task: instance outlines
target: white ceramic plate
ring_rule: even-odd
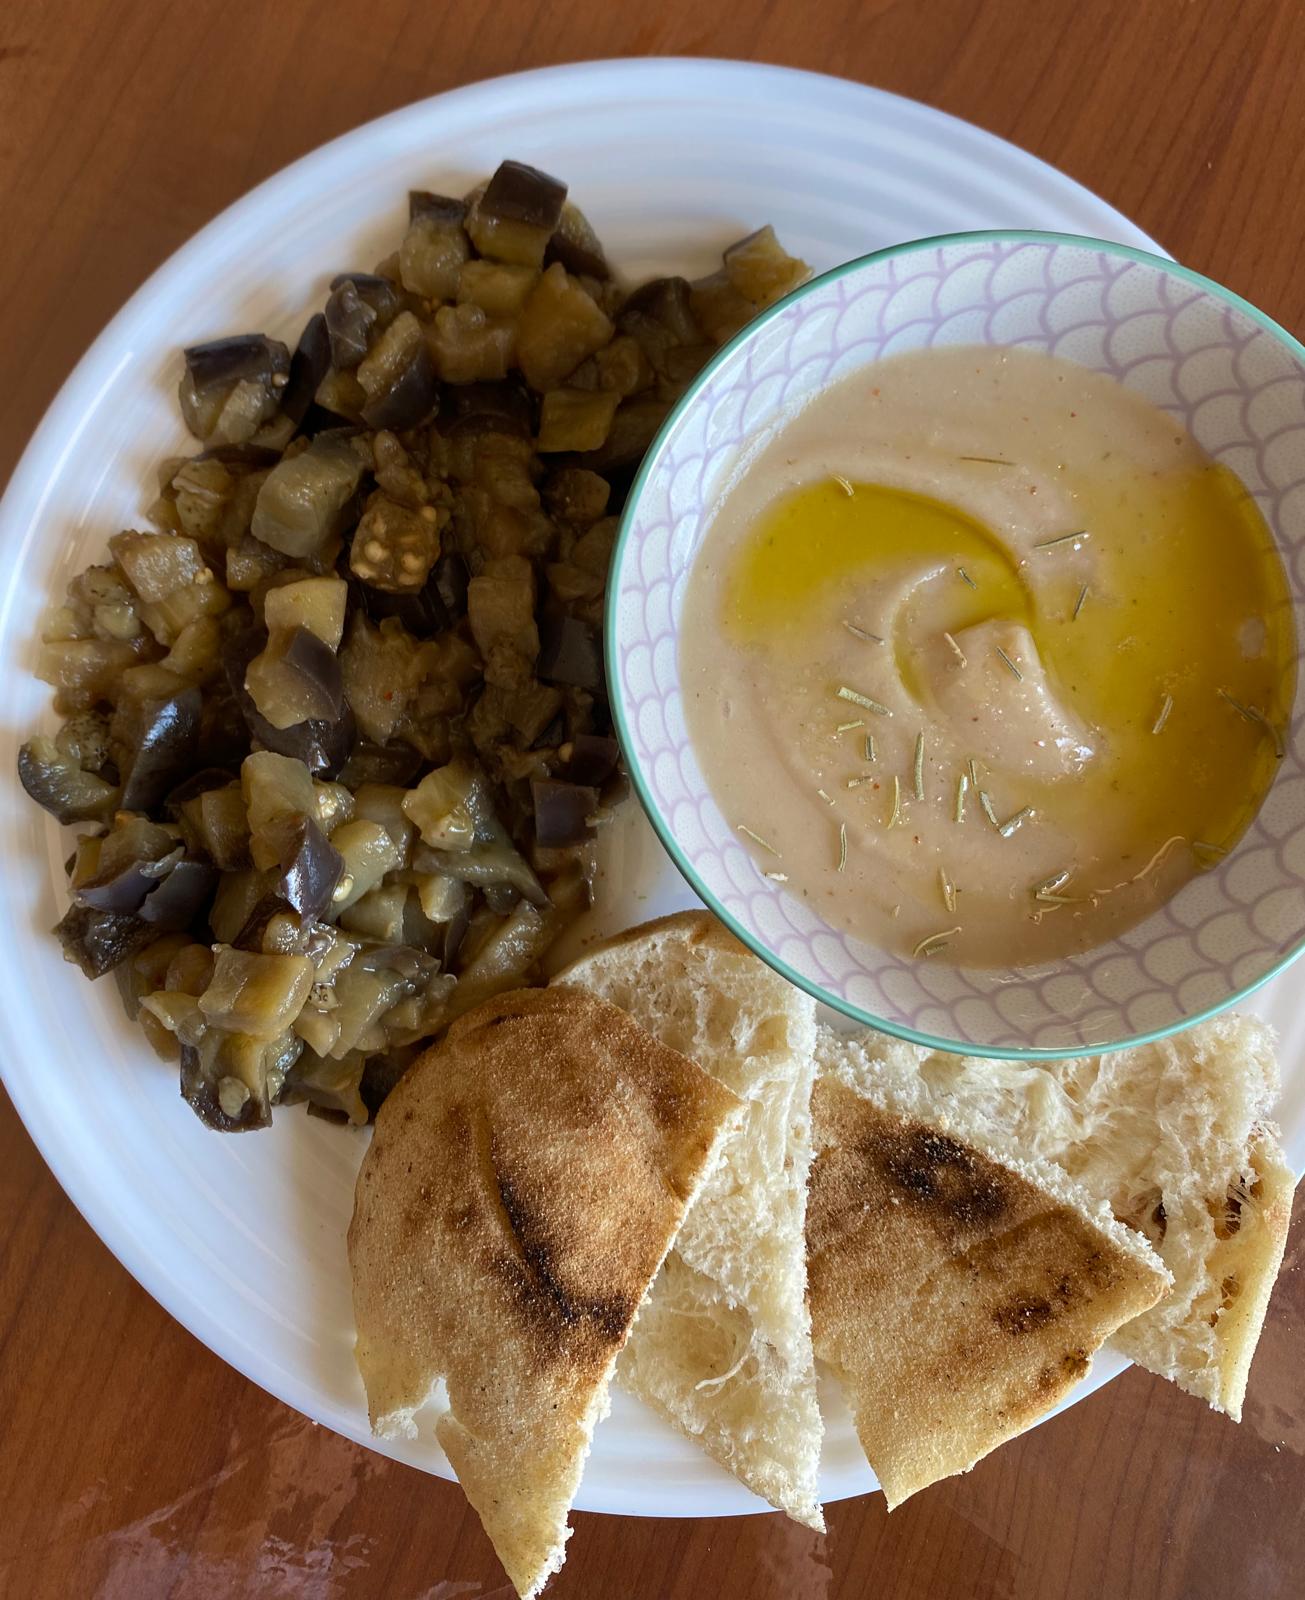
[[[409,186],[462,189],[509,154],[562,175],[627,274],[708,270],[725,242],[767,220],[817,271],[899,239],[970,228],[1037,227],[1154,246],[1114,210],[1038,161],[973,128],[925,108],[848,82],[760,66],[661,60],[549,69],[453,92],[386,117],[314,153],[260,187],[201,232],[138,292],[84,357],[35,435],[0,505],[0,640],[7,700],[0,744],[0,952],[5,980],[0,1035],[4,1079],[20,1114],[69,1196],[128,1269],[184,1326],[257,1383],[324,1425],[370,1445],[360,1383],[352,1359],[352,1323],[344,1239],[363,1139],[287,1108],[270,1132],[232,1139],[207,1133],[178,1097],[175,1072],[159,1063],[122,1016],[111,980],[92,987],[64,962],[47,930],[61,913],[65,837],[24,798],[12,776],[19,741],[50,718],[46,690],[32,678],[37,615],[118,528],[141,521],[159,459],[188,450],[174,400],[181,344],[253,328],[293,340],[336,269],[372,266],[400,237]],[[585,1509],[652,1515],[720,1515],[766,1508],[634,1402],[619,1394],[595,1444],[578,1503]],[[641,818],[631,815],[614,836],[603,922],[616,928],[690,900]],[[1282,1114],[1294,1158],[1305,1160],[1305,1025],[1282,980],[1255,1003],[1281,1030],[1290,1083]],[[822,1492],[833,1500],[874,1486],[841,1405],[831,1395]],[[434,1445],[383,1447],[409,1463],[448,1475]],[[1097,1363],[1093,1384],[1120,1370],[1109,1359]]]

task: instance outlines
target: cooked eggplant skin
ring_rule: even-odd
[[[296,825],[281,864],[281,876],[276,885],[277,894],[287,907],[309,920],[321,919],[330,906],[333,894],[344,870],[344,859],[313,818],[303,816]]]
[[[169,792],[194,769],[198,753],[203,699],[198,687],[180,687],[176,693],[118,707],[111,724],[111,747],[123,779],[120,807],[128,811],[147,812],[159,806]]]
[[[118,787],[87,771],[61,752],[54,740],[39,735],[25,743],[19,750],[18,774],[23,787],[30,797],[64,824],[105,820],[121,799]]]
[[[310,318],[301,335],[290,363],[287,383],[281,393],[280,409],[298,428],[303,425],[317,392],[331,365],[331,343],[325,315],[319,311]]]
[[[104,976],[155,939],[160,930],[133,914],[99,910],[91,907],[73,904],[55,929],[65,959],[79,966],[86,977],[93,980]]]
[[[598,789],[559,780],[537,779],[530,782],[537,844],[546,848],[580,844],[593,837],[593,828],[590,818],[598,808]]]

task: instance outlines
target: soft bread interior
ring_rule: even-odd
[[[689,1056],[745,1100],[746,1112],[687,1219],[618,1364],[618,1382],[661,1412],[757,1493],[802,1522],[823,1528],[817,1485],[822,1435],[805,1292],[804,1217],[811,1150],[809,1105],[815,1026],[815,1003],[748,952],[707,913],[685,913],[639,928],[590,952],[553,981],[587,988],[625,1009],[662,1042]]]

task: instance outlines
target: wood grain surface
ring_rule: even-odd
[[[1304,332],[1305,8],[1298,0],[744,0],[627,5],[605,0],[504,0],[472,7],[449,0],[50,0],[5,0],[0,9],[0,480],[82,349],[157,263],[249,186],[326,139],[406,102],[481,77],[569,59],[658,53],[736,56],[835,72],[923,99],[1018,142],[1103,194],[1185,261],[1237,289],[1298,333]],[[458,1600],[511,1594],[458,1489],[382,1459],[313,1426],[246,1382],[171,1321],[122,1270],[67,1202],[3,1100],[0,1138],[0,1596],[196,1600],[229,1596]],[[555,1595],[608,1600],[941,1600],[1190,1600],[1237,1595],[1286,1600],[1305,1592],[1305,1249],[1297,1232],[1271,1310],[1241,1428],[1136,1370],[1057,1420],[886,1518],[881,1496],[834,1505],[824,1539],[777,1516],[655,1523],[581,1515]]]

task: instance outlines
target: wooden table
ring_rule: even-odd
[[[652,53],[733,55],[837,72],[923,99],[1017,141],[1105,195],[1185,261],[1233,286],[1297,332],[1304,331],[1305,9],[1295,0],[736,0],[716,9],[692,0],[645,6],[506,0],[474,9],[437,1],[5,0],[0,19],[0,479],[78,355],[119,304],[166,255],[249,186],[327,138],[412,99],[489,75],[567,59]],[[511,1593],[458,1489],[377,1457],[313,1426],[246,1382],[171,1321],[111,1258],[63,1196],[5,1101],[0,1112],[0,1594],[28,1599],[257,1596],[439,1600]],[[825,1539],[778,1517],[652,1523],[582,1515],[556,1595],[622,1600],[847,1600],[866,1593],[890,1600],[1289,1597],[1305,1591],[1305,1251],[1298,1231],[1273,1303],[1240,1429],[1173,1388],[1135,1370],[1058,1420],[886,1518],[881,1496],[833,1505]]]

